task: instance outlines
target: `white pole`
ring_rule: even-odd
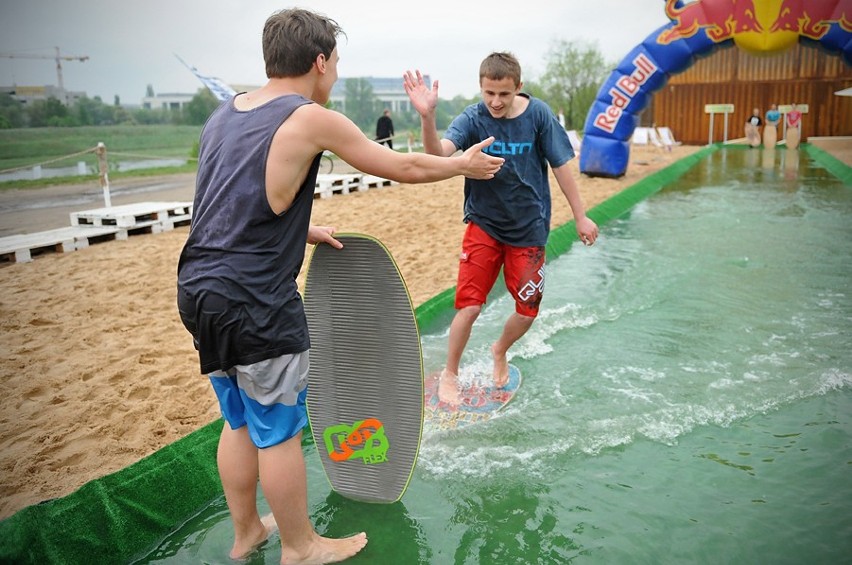
[[[98,157],[99,171],[99,177],[100,183],[103,189],[105,207],[109,208],[111,205],[108,174],[108,167],[105,144],[102,142],[98,142],[96,153]]]
[[[714,119],[715,113],[710,113],[710,123],[709,134],[708,145],[712,145],[713,141],[714,121]]]

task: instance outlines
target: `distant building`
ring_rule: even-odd
[[[161,109],[168,111],[180,111],[192,100],[196,93],[189,94],[185,93],[160,93],[153,96],[147,96],[142,99],[142,107],[146,109],[155,110]]]
[[[67,104],[72,105],[80,99],[86,97],[86,93],[82,91],[63,91],[54,85],[36,86],[15,85],[13,86],[0,86],[0,92],[9,94],[24,105],[27,106],[38,100],[46,101],[47,99],[52,97],[64,103],[67,96]]]
[[[361,78],[365,80],[371,85],[374,95],[379,101],[382,109],[388,108],[394,113],[412,111],[411,103],[403,87],[402,77],[387,78],[381,77],[348,77],[352,78]],[[340,77],[332,88],[330,99],[335,109],[345,112],[346,82],[348,78]],[[425,74],[424,79],[428,83],[431,79]]]
[[[410,101],[402,85],[402,78],[364,77],[348,77],[352,78],[361,78],[367,81],[373,90],[373,94],[378,100],[382,109],[389,108],[393,113],[413,111]],[[142,98],[142,107],[149,109],[181,110],[197,93],[188,94],[181,93],[161,93]],[[341,112],[345,112],[346,84],[347,78],[340,77],[332,88],[330,99],[333,107]],[[237,93],[249,91],[259,88],[257,85],[229,84],[230,88]],[[423,79],[429,81],[428,75]]]

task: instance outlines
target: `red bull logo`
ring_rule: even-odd
[[[771,32],[781,32],[790,31],[811,39],[818,40],[825,36],[833,24],[837,23],[847,32],[852,31],[852,0],[838,0],[833,2],[829,0],[782,0],[778,16],[770,29]]]
[[[731,39],[741,48],[756,53],[763,53],[783,50],[797,43],[800,36],[816,40],[821,39],[835,23],[847,31],[852,31],[852,0],[696,0],[678,6],[680,0],[666,0],[665,12],[673,24],[657,36],[657,43],[667,44],[680,39],[692,37],[703,29],[711,40],[717,43]]]
[[[679,39],[693,37],[699,30],[704,29],[711,40],[718,43],[734,37],[734,35],[751,31],[758,32],[762,31],[762,27],[757,18],[754,0],[698,0],[684,5],[680,8],[676,7],[678,0],[667,0],[665,8],[666,15],[673,21],[673,26],[661,32],[657,39],[658,43],[667,44]]]

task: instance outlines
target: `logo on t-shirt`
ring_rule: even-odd
[[[496,140],[489,146],[484,148],[483,151],[489,154],[502,156],[509,155],[521,155],[532,150],[532,142],[509,142]]]

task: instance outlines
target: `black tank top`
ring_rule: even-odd
[[[265,189],[266,162],[274,134],[297,108],[312,101],[298,95],[285,95],[249,111],[235,110],[232,100],[222,104],[209,118],[202,131],[192,220],[188,239],[181,253],[178,269],[178,289],[201,305],[205,294],[212,293],[226,299],[231,317],[237,315],[240,321],[239,342],[228,344],[228,359],[200,359],[206,371],[217,369],[226,370],[237,364],[249,364],[286,354],[304,351],[310,347],[307,324],[296,280],[303,262],[320,154],[315,158],[306,179],[288,210],[278,215],[270,208]]]

